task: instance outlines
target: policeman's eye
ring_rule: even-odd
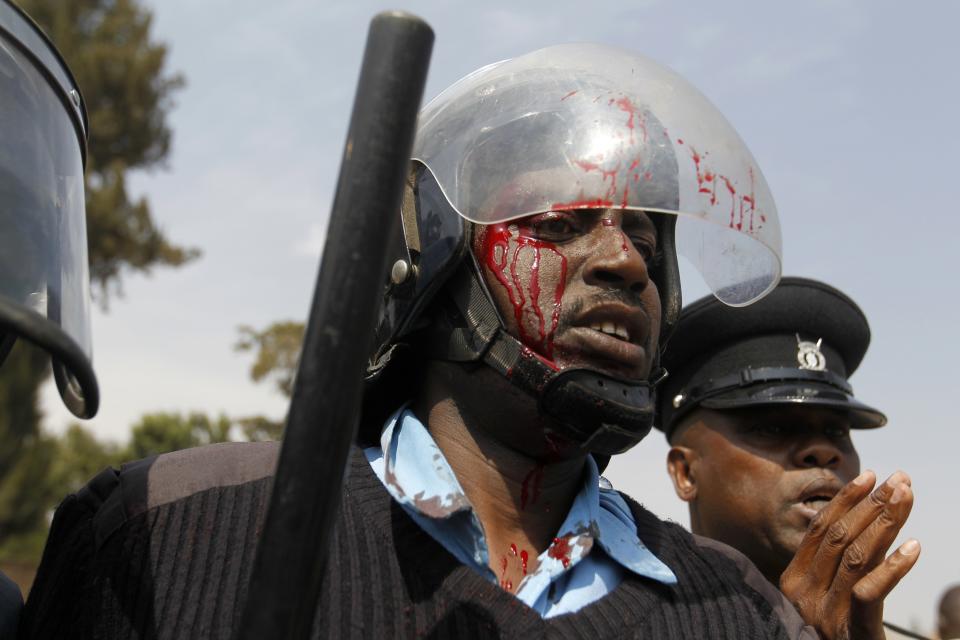
[[[825,436],[832,440],[847,440],[850,436],[850,428],[845,425],[837,425],[833,426],[828,426],[823,429],[823,432]]]
[[[649,237],[630,237],[631,242],[647,264],[648,268],[652,268],[658,266],[662,260],[663,256],[662,251],[659,251],[655,243],[650,241]]]
[[[752,424],[748,430],[751,434],[763,437],[782,437],[791,433],[791,429],[779,423],[773,422],[763,422],[765,423]]]
[[[550,212],[534,216],[527,221],[525,226],[529,235],[539,239],[554,242],[563,242],[571,239],[582,233],[582,225],[577,215],[567,212]]]

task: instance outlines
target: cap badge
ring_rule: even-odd
[[[798,345],[797,360],[801,369],[820,371],[826,370],[826,358],[820,350],[822,339],[818,339],[816,343],[801,340],[798,333],[796,333]]]

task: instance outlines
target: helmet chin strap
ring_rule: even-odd
[[[505,330],[496,307],[487,294],[474,261],[469,259],[462,261],[445,289],[448,303],[440,305],[441,310],[434,322],[431,356],[455,362],[483,362],[501,374],[512,384],[536,398],[540,412],[553,419],[552,435],[577,445],[586,452],[608,455],[622,453],[636,444],[648,434],[653,424],[655,403],[654,387],[666,377],[666,371],[659,367],[659,355],[654,380],[638,382],[618,378],[582,368],[559,370],[553,363],[523,344]]]

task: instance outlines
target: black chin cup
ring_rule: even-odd
[[[502,375],[514,385],[536,399],[541,414],[551,419],[551,436],[564,440],[587,452],[610,456],[626,451],[647,435],[652,428],[655,404],[653,388],[666,373],[660,370],[656,382],[624,380],[586,369],[558,370],[553,363],[524,345],[505,330],[475,271],[464,265],[455,273],[447,290],[451,303],[433,324],[434,338],[432,356],[450,361],[467,362],[482,361]]]
[[[557,421],[556,435],[577,443],[588,452],[610,456],[625,452],[646,436],[652,428],[654,415],[653,393],[649,384],[626,381],[583,369],[572,369],[556,373],[549,379],[539,397],[540,411]]]
[[[608,456],[619,454],[631,448],[648,434],[653,424],[655,403],[652,385],[646,381],[636,382],[620,379],[586,369],[570,369],[558,371],[550,363],[505,332],[500,330],[484,356],[484,362],[502,374],[514,385],[536,398],[540,412],[552,420],[551,437],[573,444],[586,452]]]

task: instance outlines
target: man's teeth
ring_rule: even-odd
[[[601,323],[596,323],[590,326],[592,329],[618,338],[625,341],[629,341],[629,334],[624,326],[611,322],[605,322]]]

